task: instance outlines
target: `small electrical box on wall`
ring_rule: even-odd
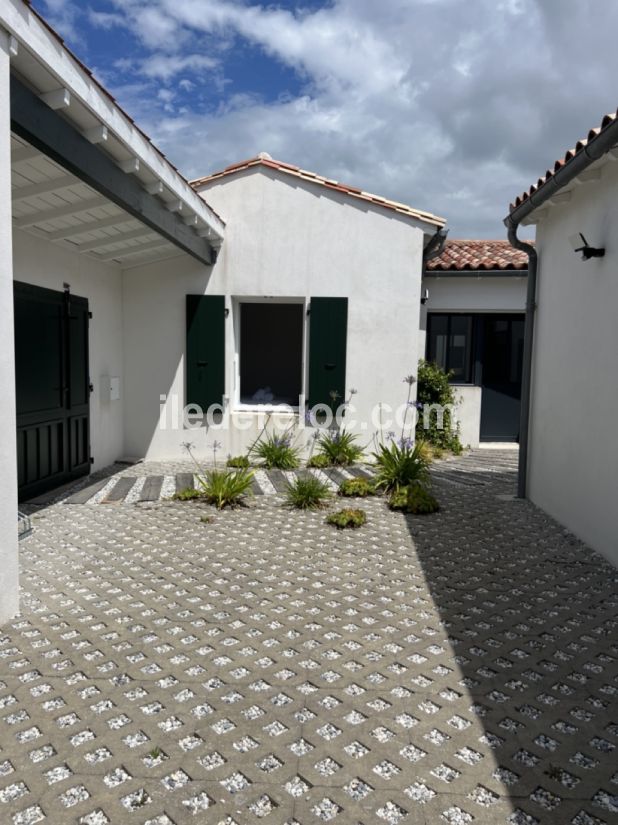
[[[105,403],[120,400],[120,381],[119,377],[109,376],[103,376],[101,379],[101,400]]]

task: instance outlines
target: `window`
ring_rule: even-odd
[[[259,303],[241,302],[240,310],[240,403],[245,404],[287,404],[297,407],[302,390],[304,303]]]
[[[430,314],[428,318],[427,357],[429,361],[434,362],[447,371],[453,371],[452,381],[460,383],[472,383],[472,346],[473,316],[458,314]]]

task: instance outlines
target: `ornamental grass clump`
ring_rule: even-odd
[[[204,475],[197,477],[200,488],[201,498],[219,509],[223,509],[227,506],[235,506],[240,503],[250,489],[253,481],[254,473],[248,469],[230,470],[219,470],[215,469],[206,471]]]
[[[426,487],[419,483],[415,483],[407,487],[403,487],[393,491],[389,498],[389,509],[417,515],[421,515],[434,513],[440,511],[440,506],[437,500]]]
[[[327,430],[319,435],[318,442],[318,456],[325,456],[332,465],[338,465],[343,466],[352,464],[359,461],[363,455],[363,449],[356,443],[358,436],[341,429],[336,428]]]
[[[250,464],[249,458],[245,455],[239,456],[229,456],[226,463],[228,467],[233,468],[244,469],[249,468]]]
[[[422,441],[414,443],[409,439],[403,438],[399,442],[393,441],[389,444],[380,444],[377,452],[373,453],[376,466],[375,482],[377,487],[389,493],[416,483],[426,486],[429,482],[429,461]]]
[[[267,469],[293,470],[300,466],[300,453],[298,449],[292,446],[291,437],[289,433],[285,433],[282,435],[269,434],[255,444],[252,448],[252,454],[261,460],[263,467]]]
[[[188,501],[200,499],[201,495],[197,489],[193,488],[186,488],[182,490],[177,492],[172,496],[172,500],[177,501]]]
[[[330,490],[327,484],[312,476],[308,476],[303,478],[296,478],[294,482],[288,485],[286,496],[286,502],[288,506],[300,509],[317,509],[324,506],[331,496]]]
[[[344,497],[364,497],[376,495],[377,491],[375,482],[367,478],[360,477],[358,478],[347,479],[339,486],[338,495]]]
[[[355,529],[364,525],[367,520],[366,513],[361,509],[343,509],[329,515],[326,520],[327,523],[335,526],[339,529],[343,529],[350,528]]]
[[[310,468],[321,469],[325,469],[332,466],[332,462],[330,460],[327,455],[321,454],[316,454],[310,458],[306,465]]]

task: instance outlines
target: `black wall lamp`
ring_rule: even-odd
[[[597,248],[590,246],[582,233],[577,233],[569,237],[569,240],[575,252],[582,252],[582,260],[588,260],[592,258],[600,258],[605,256],[605,248]]]

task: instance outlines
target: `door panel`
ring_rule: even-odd
[[[20,501],[90,472],[89,419],[88,329],[89,319],[87,299],[25,284],[14,283],[18,488]]]
[[[519,437],[519,428],[524,330],[525,320],[523,315],[498,315],[483,317],[482,390],[481,417],[481,441],[517,441]]]

